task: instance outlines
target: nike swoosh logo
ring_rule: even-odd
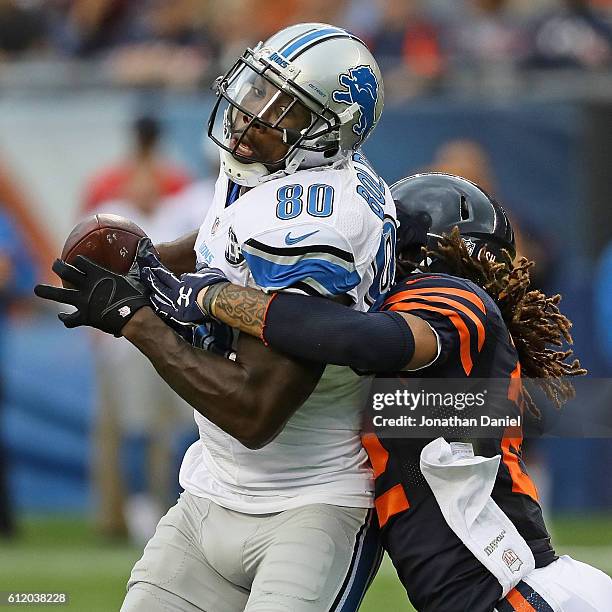
[[[319,229],[314,231],[297,237],[291,237],[291,232],[288,233],[285,238],[285,243],[288,245],[293,245],[300,242],[309,237],[317,233],[318,233]]]

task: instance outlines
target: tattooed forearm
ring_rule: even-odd
[[[261,291],[229,284],[223,288],[215,298],[211,306],[213,316],[228,325],[250,335],[261,337],[264,324],[264,319],[267,307],[273,297]]]

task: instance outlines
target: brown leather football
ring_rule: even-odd
[[[72,265],[77,255],[82,255],[89,258],[104,267],[117,273],[126,274],[129,270],[135,258],[139,240],[146,235],[140,227],[128,219],[117,215],[109,214],[97,214],[87,218],[76,225],[69,235],[62,250],[61,259]]]

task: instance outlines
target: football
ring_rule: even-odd
[[[97,214],[87,218],[76,225],[69,235],[62,250],[61,259],[72,265],[79,254],[89,258],[104,267],[117,273],[126,274],[129,270],[135,258],[139,240],[147,235],[140,227],[128,219],[117,215],[109,214]]]

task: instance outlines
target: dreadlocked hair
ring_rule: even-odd
[[[557,307],[562,297],[558,294],[551,297],[536,289],[531,289],[529,269],[535,264],[523,256],[514,264],[508,252],[506,261],[500,262],[490,261],[482,255],[478,261],[470,255],[457,227],[449,234],[443,234],[434,250],[423,249],[426,255],[444,261],[444,269],[450,274],[468,279],[483,288],[496,303],[513,339],[518,354],[522,372],[526,377],[535,379],[557,409],[576,395],[573,385],[567,378],[587,374],[586,370],[581,367],[578,359],[568,360],[573,354],[572,350],[556,350],[550,347],[561,347],[565,344],[574,344],[570,332],[571,322]],[[528,410],[539,419],[541,414],[528,391],[523,389]]]

